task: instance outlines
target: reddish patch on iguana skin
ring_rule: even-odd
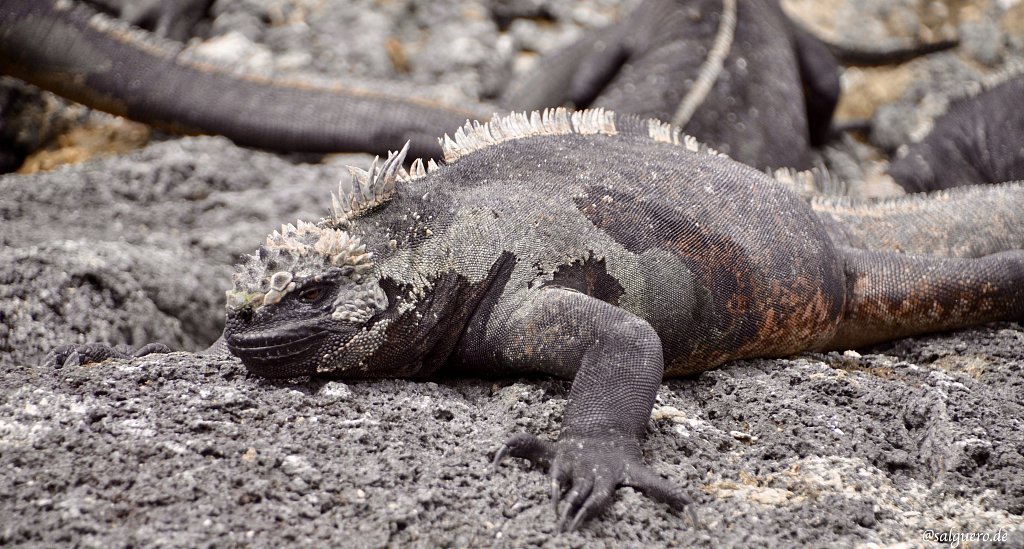
[[[806,258],[790,251],[790,257],[782,257],[784,246],[775,247],[746,244],[732,237],[713,220],[691,218],[667,204],[685,204],[694,197],[683,190],[670,191],[665,200],[652,200],[607,188],[590,188],[588,196],[608,196],[608,200],[577,199],[577,207],[593,223],[635,254],[654,247],[672,252],[692,275],[698,299],[693,303],[675,303],[669,295],[658,304],[666,310],[681,312],[670,324],[658,325],[656,310],[649,315],[662,340],[666,359],[666,375],[682,375],[700,372],[734,359],[759,356],[782,356],[805,350],[822,348],[832,337],[841,321],[846,290],[840,261],[829,245],[821,248],[809,247]],[[791,235],[792,239],[809,238],[805,235]],[[789,220],[779,220],[780,225],[785,226]],[[828,239],[822,229],[820,239]]]
[[[842,325],[827,348],[839,349],[850,348],[923,333],[954,329],[995,320],[1024,318],[1024,293],[1020,289],[1020,281],[1024,275],[1024,251],[1012,250],[975,259],[953,258],[934,258],[865,252],[852,252],[848,264],[848,275],[850,300]]]

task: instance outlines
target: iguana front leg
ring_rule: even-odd
[[[640,440],[645,431],[664,369],[661,341],[649,323],[619,308],[576,291],[554,287],[528,291],[517,307],[498,307],[483,329],[472,330],[459,351],[466,363],[498,361],[490,365],[517,372],[536,371],[574,378],[559,439],[552,443],[524,433],[510,437],[494,457],[496,466],[506,455],[549,463],[556,512],[564,489],[568,489],[560,519],[561,529],[573,529],[608,505],[617,486],[630,486],[681,511],[693,502],[686,493],[641,464]]]

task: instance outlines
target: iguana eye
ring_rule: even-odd
[[[313,287],[315,288],[310,288],[303,291],[299,294],[299,300],[306,303],[310,303],[314,302],[319,299],[322,293],[322,289],[318,287]]]

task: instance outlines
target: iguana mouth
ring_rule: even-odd
[[[282,376],[280,370],[281,364],[294,364],[299,365],[314,362],[310,360],[320,346],[325,330],[318,330],[304,335],[300,335],[303,330],[295,329],[269,334],[265,333],[253,334],[225,334],[225,340],[229,351],[240,359],[245,366],[254,374],[266,377],[287,377],[306,374],[310,372],[287,372]]]

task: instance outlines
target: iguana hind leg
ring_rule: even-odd
[[[843,248],[847,280],[847,302],[837,335],[827,344],[828,349],[842,350],[924,333],[956,329],[997,320],[1024,321],[1024,250],[1007,251],[979,258],[943,258],[907,255],[893,252],[869,252]]]
[[[812,208],[826,225],[835,244],[868,250],[900,251],[911,254],[950,257],[981,257],[1002,251],[1024,249],[1024,181],[994,185],[963,187],[927,194],[917,194],[877,201],[855,200],[840,198],[818,198],[812,201]]]

